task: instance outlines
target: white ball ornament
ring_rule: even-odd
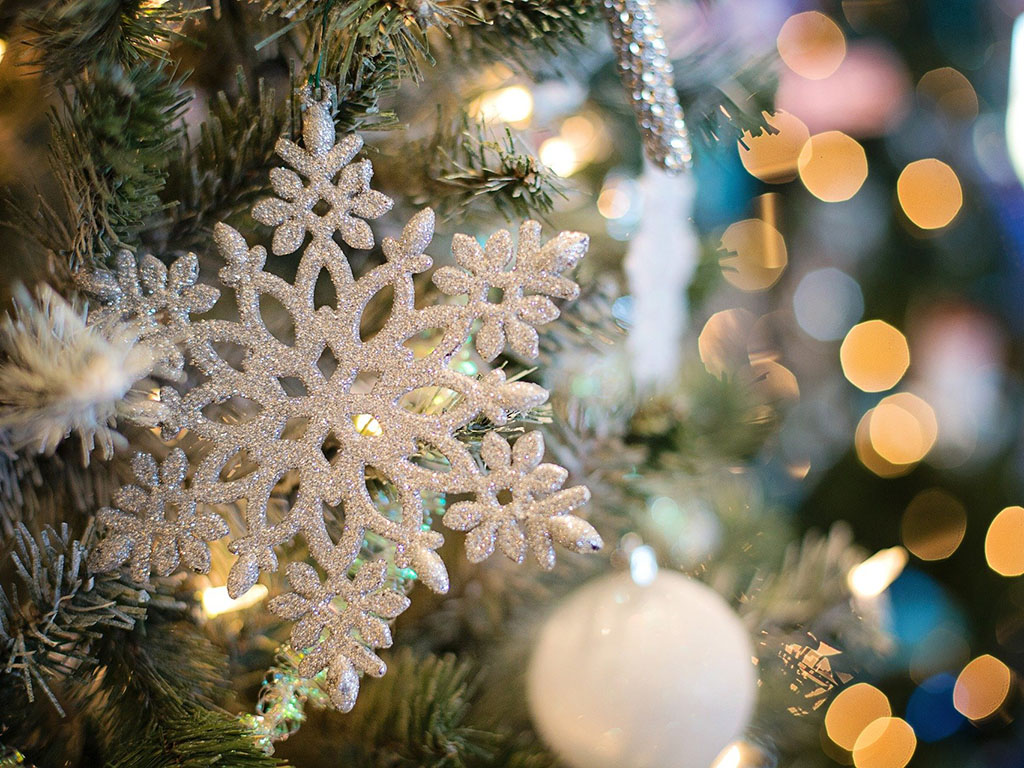
[[[748,723],[756,697],[756,676],[749,633],[729,606],[714,590],[675,571],[649,569],[639,575],[634,567],[634,576],[624,573],[600,578],[582,587],[557,608],[543,626],[527,672],[527,690],[530,712],[539,734],[566,764],[574,768],[709,768],[719,753],[741,734]]]

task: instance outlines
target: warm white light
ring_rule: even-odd
[[[7,49],[7,45],[6,40],[0,39],[0,62],[2,62]]]
[[[606,185],[599,195],[597,205],[599,213],[605,218],[611,220],[620,219],[630,212],[631,204],[630,195],[619,186]]]
[[[560,136],[547,139],[541,145],[539,149],[539,156],[542,163],[559,176],[568,177],[579,168],[579,159],[575,147],[567,140]]]
[[[732,744],[723,751],[716,759],[711,768],[738,768],[741,764],[741,752],[738,744]]]
[[[635,548],[630,554],[630,573],[634,582],[641,586],[647,586],[653,582],[658,572],[658,566],[654,550],[649,546],[643,545]]]
[[[884,592],[901,573],[908,561],[908,553],[903,547],[897,546],[880,551],[850,570],[847,579],[851,591],[858,597],[874,597]]]
[[[251,588],[237,599],[233,599],[229,596],[227,587],[223,586],[206,588],[202,591],[201,600],[204,613],[210,618],[226,613],[243,609],[252,606],[264,599],[268,593],[268,588],[258,583]]]
[[[1008,104],[1006,114],[1006,140],[1010,159],[1019,179],[1024,183],[1024,14],[1020,14],[1014,23],[1011,46]]]
[[[489,122],[523,123],[529,119],[533,111],[533,97],[529,90],[522,86],[511,86],[485,94],[474,102],[470,109],[471,114]]]
[[[356,414],[353,418],[354,425],[357,431],[361,434],[377,437],[382,435],[383,431],[377,419],[370,414]]]

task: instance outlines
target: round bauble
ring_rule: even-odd
[[[543,626],[527,672],[527,689],[530,711],[539,734],[567,765],[577,768],[709,768],[718,754],[746,728],[756,697],[756,676],[749,634],[729,605],[713,590],[674,571],[660,570],[647,585],[638,584],[626,573],[603,577],[582,587],[556,608]]]

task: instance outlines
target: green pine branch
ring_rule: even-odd
[[[491,206],[508,221],[536,217],[542,219],[553,210],[555,196],[565,197],[557,177],[526,151],[508,128],[500,138],[493,135],[483,122],[471,120],[464,114],[450,124],[440,121],[436,135],[413,151],[414,156],[429,158],[411,198],[416,205],[431,204],[442,219],[465,214],[484,205]]]
[[[169,43],[185,39],[179,28],[192,12],[184,0],[169,0],[163,3],[155,3],[144,0],[59,0],[40,4],[29,12],[25,21],[30,36],[26,41],[39,67],[59,83],[70,80],[85,69],[117,63],[130,68],[144,59],[167,60]]]
[[[47,251],[61,257],[57,264],[67,273],[87,264],[106,263],[118,249],[137,245],[141,233],[164,207],[159,194],[165,183],[168,165],[182,131],[180,119],[191,96],[183,90],[182,81],[166,67],[137,66],[129,70],[113,64],[110,69],[73,80],[73,90],[62,93],[62,108],[53,111],[51,122],[51,167],[60,189],[63,205],[58,208],[41,202],[38,210],[16,213],[15,225]]]
[[[457,56],[502,61],[511,60],[531,70],[535,65],[535,58],[538,53],[553,55],[565,50],[567,46],[584,41],[589,25],[599,16],[598,5],[587,0],[489,0],[478,5],[477,18],[463,29],[453,32],[450,47]]]
[[[12,551],[3,572],[12,572],[6,588],[0,587],[0,676],[5,677],[4,686],[9,686],[19,679],[29,702],[34,702],[37,690],[59,711],[64,712],[52,685],[97,663],[94,644],[110,629],[129,630],[143,617],[155,595],[115,574],[89,575],[85,564],[91,531],[81,539],[73,539],[66,524],[59,531],[48,527],[35,539],[23,524],[15,529]]]
[[[416,4],[399,0],[354,0],[350,2],[335,2],[331,0],[263,0],[263,12],[288,19],[288,23],[260,45],[265,44],[298,28],[307,27],[310,32],[307,44],[308,60],[316,60],[320,47],[332,52],[330,56],[323,55],[317,73],[327,79],[359,87],[365,63],[383,57],[390,61],[396,78],[420,80],[422,64],[433,65],[434,61],[427,38],[427,30],[434,27],[444,30],[473,16],[472,12],[462,5],[444,0],[424,0]]]
[[[194,143],[184,136],[167,169],[167,182],[162,192],[163,199],[174,204],[168,210],[165,239],[172,248],[185,249],[198,247],[206,238],[214,223],[229,218],[250,207],[268,187],[268,172],[275,164],[274,146],[281,135],[290,135],[296,119],[290,101],[280,102],[262,80],[258,81],[254,94],[240,69],[236,76],[239,96],[233,100],[221,91],[209,104],[209,115],[202,125],[199,138]]]
[[[153,610],[146,621],[127,633],[109,636],[98,655],[101,663],[89,685],[79,688],[77,708],[88,715],[91,728],[100,734],[100,747],[110,768],[197,768],[214,765],[229,768],[271,768],[280,764],[260,747],[256,736],[241,720],[218,707],[226,686],[227,658],[182,611]]]
[[[313,754],[330,748],[337,754],[339,763],[354,768],[456,768],[492,764],[501,741],[499,734],[472,725],[471,706],[475,690],[472,667],[450,655],[417,657],[407,648],[388,659],[389,672],[382,679],[365,683],[353,712],[343,715],[333,712],[311,713],[301,736],[282,744],[279,751],[300,763],[302,754]]]
[[[274,768],[282,764],[258,748],[250,732],[236,718],[189,705],[170,707],[162,713],[159,725],[126,738],[114,747],[107,763],[108,768],[210,768]]]

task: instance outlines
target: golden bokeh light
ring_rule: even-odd
[[[869,174],[865,150],[855,139],[839,131],[828,131],[813,136],[805,143],[798,158],[798,172],[803,183],[811,194],[826,202],[840,202],[852,198],[860,189]]]
[[[376,418],[370,414],[357,414],[353,416],[353,423],[357,432],[361,434],[376,437],[383,435],[383,430],[380,424]]]
[[[833,699],[826,713],[824,722],[827,735],[834,744],[849,752],[853,751],[858,738],[867,726],[880,718],[888,718],[891,714],[891,706],[885,694],[875,687],[867,683],[857,683],[844,689]]]
[[[959,119],[971,120],[979,114],[979,102],[977,94],[967,77],[954,68],[948,67],[941,67],[925,73],[918,82],[917,91],[919,95],[932,101],[948,114]]]
[[[776,403],[787,401],[794,401],[799,399],[799,388],[797,378],[787,367],[771,359],[759,359],[751,362],[751,374],[753,378],[753,388],[765,402]]]
[[[960,501],[941,489],[932,488],[919,492],[909,504],[901,519],[901,536],[904,546],[919,559],[927,561],[941,560],[950,557],[960,545],[965,535],[967,523],[966,509]]]
[[[212,618],[222,614],[237,611],[255,605],[264,599],[268,594],[268,587],[257,583],[247,591],[237,598],[230,598],[227,586],[209,587],[201,591],[200,598],[203,611],[207,617]]]
[[[869,471],[882,478],[892,478],[904,475],[911,471],[914,465],[898,465],[890,463],[876,452],[871,442],[869,431],[874,409],[869,409],[860,420],[856,429],[854,441],[855,449],[858,459]]]
[[[538,155],[542,163],[557,175],[564,178],[572,175],[581,165],[581,160],[575,147],[570,141],[560,136],[556,136],[545,140],[539,147]]]
[[[720,249],[729,253],[720,260],[724,278],[733,285],[743,291],[755,291],[766,290],[778,281],[788,262],[788,255],[784,238],[778,230],[761,219],[746,219],[730,225],[722,235]]]
[[[598,197],[597,206],[600,214],[605,218],[611,220],[621,219],[629,212],[632,206],[632,202],[629,194],[619,186],[606,185]]]
[[[937,421],[933,409],[922,399],[910,393],[900,393],[885,398],[874,408],[869,425],[869,438],[876,453],[889,463],[895,465],[908,465],[921,461],[933,447],[938,435]]]
[[[1017,506],[1011,506],[1002,510],[992,521],[986,534],[985,545],[986,561],[991,569],[1002,576],[1015,577],[1024,574],[1024,508]]]
[[[910,724],[898,717],[882,717],[870,723],[859,735],[853,749],[853,761],[855,768],[904,768],[910,761],[914,754],[917,744],[915,732]]]
[[[963,206],[963,193],[958,177],[950,166],[934,158],[928,158],[911,163],[904,168],[897,181],[897,194],[900,205],[907,218],[919,228],[927,230],[941,229],[951,223]]]
[[[819,80],[829,77],[838,69],[846,54],[846,42],[844,34],[836,23],[825,14],[815,11],[794,14],[784,23],[777,38],[777,46],[781,58],[793,72],[808,79]]]
[[[7,48],[7,44],[4,39],[0,38],[0,62],[2,62],[6,53]]]
[[[748,172],[759,180],[770,183],[782,183],[794,180],[798,174],[798,159],[803,148],[810,137],[809,131],[805,124],[793,114],[781,110],[773,115],[766,117],[766,122],[775,129],[776,133],[763,132],[758,136],[753,136],[750,132],[746,132],[738,143],[738,150],[741,161]]]
[[[909,559],[906,550],[898,546],[881,550],[852,568],[847,575],[847,583],[852,593],[858,597],[868,598],[878,596],[888,588],[901,574]]]
[[[472,102],[469,108],[470,115],[488,122],[503,122],[518,126],[526,126],[533,112],[533,96],[527,88],[518,85],[499,89],[485,94]]]
[[[718,377],[734,372],[749,364],[748,345],[748,338],[755,321],[754,315],[745,309],[738,308],[720,311],[712,315],[705,324],[698,338],[698,349],[700,358],[706,369],[712,375]]]
[[[1003,706],[1010,694],[1014,676],[1011,670],[999,659],[987,654],[975,658],[962,669],[956,681],[953,694],[953,703],[957,711],[972,721],[985,720],[998,712]]]
[[[898,383],[905,373],[910,363],[909,347],[904,334],[891,325],[881,320],[869,320],[854,326],[847,334],[840,348],[840,359],[844,374],[853,385],[866,392],[878,392],[890,389]]]

